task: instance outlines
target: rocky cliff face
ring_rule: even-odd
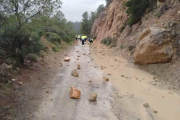
[[[124,27],[124,23],[127,21],[129,16],[127,15],[126,10],[127,8],[123,4],[128,0],[114,0],[104,12],[100,13],[98,17],[95,21],[91,33],[97,36],[96,42],[100,42],[103,38],[110,36],[111,38],[116,37],[118,40],[116,50],[121,50],[118,48],[122,45],[124,49],[123,52],[130,57],[134,58],[134,62],[140,64],[164,63],[169,62],[176,56],[180,56],[180,48],[179,50],[180,42],[180,2],[177,0],[161,0],[162,2],[158,1],[156,6],[152,9],[147,9],[145,14],[139,22],[135,24],[131,27],[127,26]],[[124,29],[122,32],[122,27]],[[162,15],[162,11],[164,12]]]

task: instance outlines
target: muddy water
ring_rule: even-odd
[[[69,54],[71,58],[71,62],[64,62],[63,65],[62,69],[60,70],[58,75],[53,78],[56,82],[56,84],[53,88],[53,89],[49,94],[45,94],[45,98],[46,98],[41,104],[38,110],[33,118],[35,120],[118,120],[119,118],[114,114],[112,105],[112,101],[115,99],[112,94],[114,92],[114,88],[112,86],[110,82],[105,82],[103,79],[103,71],[99,68],[94,68],[95,64],[94,62],[89,56],[90,49],[88,45],[85,46],[87,47],[81,47],[79,42],[78,45],[74,47],[73,52],[72,50]],[[74,86],[80,90],[81,90],[81,94],[82,94],[80,99],[72,99],[69,97],[70,91],[71,86]],[[95,92],[99,95],[96,102],[89,102],[89,96],[91,92]],[[78,78],[71,76],[71,72],[72,70],[77,68],[77,64],[81,64],[81,69],[76,71],[80,74]],[[90,84],[89,80],[93,80]],[[117,111],[120,113],[119,108]],[[79,58],[79,60],[76,59]]]
[[[116,116],[123,120],[130,120],[136,118],[143,120],[180,120],[180,96],[177,94],[171,91],[155,86],[163,86],[159,79],[158,78],[154,80],[153,79],[154,76],[146,72],[139,69],[135,66],[129,63],[124,59],[121,57],[115,57],[105,49],[94,49],[91,54],[92,58],[94,58],[96,63],[100,66],[104,66],[106,68],[104,69],[103,70],[104,76],[108,76],[107,73],[109,73],[113,75],[109,76],[111,82],[114,87],[116,88],[117,92],[115,96],[119,96],[112,102],[112,106],[115,108],[114,112]],[[145,103],[149,103],[150,107],[146,108],[142,105]],[[116,111],[117,109],[121,109],[121,114],[117,113]],[[152,81],[156,81],[157,79],[157,82],[153,82],[151,85]],[[154,111],[158,111],[155,114]],[[101,47],[96,47],[99,48]]]

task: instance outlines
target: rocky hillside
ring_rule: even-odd
[[[103,38],[109,37],[113,38],[117,38],[117,44],[115,48],[116,51],[120,51],[125,54],[127,58],[133,58],[134,63],[143,64],[165,63],[173,61],[180,56],[180,12],[180,0],[160,0],[156,3],[152,9],[146,9],[146,11],[139,22],[135,24],[131,27],[125,24],[130,16],[126,13],[127,7],[124,6],[124,3],[128,0],[114,0],[108,7],[105,11],[101,12],[96,19],[92,28],[91,34],[97,36],[96,43],[100,43]]]

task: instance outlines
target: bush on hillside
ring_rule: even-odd
[[[109,46],[113,41],[113,39],[112,38],[108,36],[107,38],[103,38],[101,41],[101,44],[103,44],[107,46]]]
[[[110,46],[111,47],[116,47],[117,45],[117,38],[113,38],[112,42]]]
[[[154,4],[156,0],[130,0],[126,2],[125,5],[127,8],[128,6],[127,12],[126,10],[127,14],[131,15],[130,16],[128,22],[129,25],[131,26],[136,23],[141,19],[141,17],[145,12],[148,7],[152,6],[152,4]]]

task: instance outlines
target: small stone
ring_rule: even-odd
[[[124,75],[121,75],[121,77],[124,77]]]
[[[154,113],[158,113],[158,111],[153,111]]]
[[[55,116],[55,114],[52,115]]]
[[[149,103],[146,103],[142,105],[145,107],[149,107]]]
[[[49,93],[49,91],[46,91],[46,93]]]
[[[92,92],[90,96],[89,101],[96,101],[97,97],[97,93],[93,92]]]
[[[77,69],[81,69],[80,64],[77,64]]]
[[[109,78],[105,78],[105,81],[109,81]]]
[[[156,78],[157,77],[153,77],[154,81]]]
[[[66,62],[68,62],[72,59],[69,57],[65,57],[64,60]]]
[[[89,80],[89,82],[92,82],[92,80]]]
[[[71,75],[75,77],[79,77],[79,75],[76,70],[75,68],[71,73]]]
[[[23,85],[23,83],[21,82],[19,82],[19,85]]]
[[[111,76],[111,74],[109,72],[107,75]]]
[[[13,82],[17,80],[13,79],[11,81]]]

